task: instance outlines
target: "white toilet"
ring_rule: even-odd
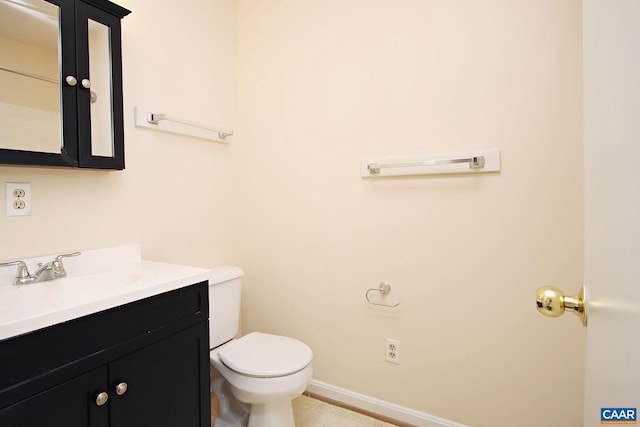
[[[261,427],[295,427],[291,400],[299,395],[306,389],[312,374],[312,351],[307,345],[300,341],[287,337],[254,332],[235,340],[239,327],[241,286],[241,279],[244,274],[240,267],[215,267],[209,281],[210,352],[212,389],[217,398],[219,414],[215,422],[215,427],[234,427],[238,426]]]

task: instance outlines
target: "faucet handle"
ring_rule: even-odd
[[[0,267],[16,265],[18,266],[15,278],[13,283],[14,285],[27,283],[31,277],[27,266],[25,262],[20,260],[15,260],[17,261],[13,261],[0,263]]]
[[[62,258],[71,257],[81,255],[81,252],[73,252],[75,253],[70,253],[58,255],[51,264],[53,270],[53,274],[55,278],[66,277],[67,274],[62,263]]]
[[[62,258],[68,257],[72,257],[81,255],[81,252],[75,252],[71,253],[63,254],[56,256],[55,261],[61,261]]]

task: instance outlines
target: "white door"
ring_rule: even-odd
[[[583,0],[584,62],[585,222],[585,282],[588,293],[588,325],[587,330],[584,426],[601,426],[601,408],[640,408],[640,0]]]

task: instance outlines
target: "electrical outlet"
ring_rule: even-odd
[[[30,183],[14,183],[6,182],[6,216],[16,216],[31,215],[31,190]]]
[[[386,361],[391,363],[400,364],[400,341],[395,339],[386,338],[386,345],[385,349],[386,357]]]

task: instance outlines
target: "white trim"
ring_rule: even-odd
[[[308,392],[358,408],[421,427],[468,427],[468,426],[428,414],[358,393],[316,380],[312,379],[307,389]]]

